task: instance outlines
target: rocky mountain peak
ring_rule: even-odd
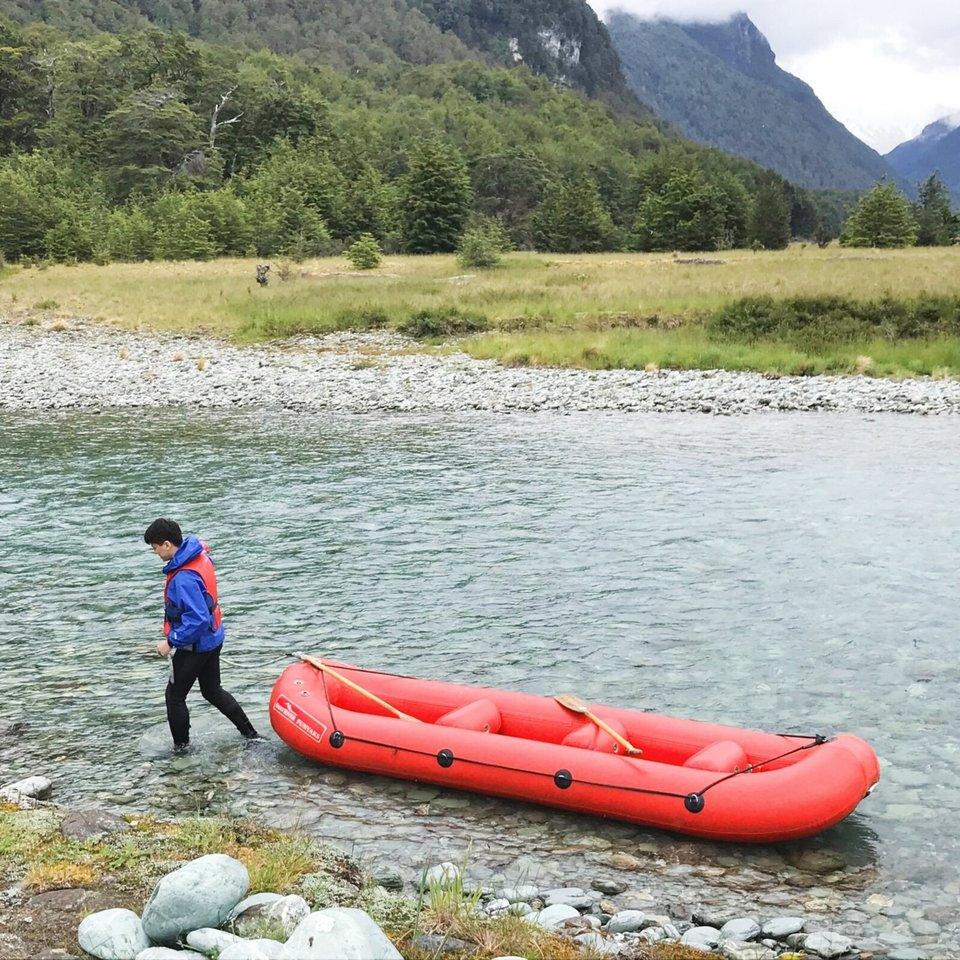
[[[804,187],[852,190],[866,189],[882,177],[895,175],[882,158],[832,117],[807,83],[780,68],[767,38],[744,12],[720,22],[682,22],[665,18],[642,19],[621,11],[609,14],[608,28],[629,82],[639,98],[688,137],[736,155],[746,157]]]
[[[685,33],[712,54],[747,75],[761,78],[766,77],[776,68],[775,55],[766,38],[746,14],[741,12],[733,15],[727,21],[720,23],[696,22],[679,24]]]
[[[924,142],[938,140],[951,133],[960,126],[960,112],[946,117],[941,118],[925,126],[919,135],[915,138],[917,141]]]

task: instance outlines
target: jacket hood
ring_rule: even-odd
[[[163,568],[162,572],[168,575],[199,555],[203,550],[203,545],[197,536],[191,534],[185,538],[174,556]]]

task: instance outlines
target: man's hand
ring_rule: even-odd
[[[161,657],[167,657],[173,648],[165,639],[157,643],[156,650]]]

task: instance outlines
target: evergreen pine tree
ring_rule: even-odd
[[[409,170],[401,189],[401,225],[403,242],[406,250],[412,253],[427,253],[450,252],[456,249],[468,215],[473,196],[470,178],[464,160],[455,149],[436,139],[421,139],[416,143],[410,159]]]
[[[915,245],[917,239],[918,229],[909,203],[894,183],[881,181],[862,197],[845,224],[839,238],[840,245],[860,247],[896,248]]]
[[[155,227],[155,255],[158,259],[175,260],[206,259],[214,255],[215,246],[210,234],[210,224],[201,217],[195,197],[176,193],[167,193],[157,200],[153,208],[153,219]]]
[[[952,212],[950,194],[936,171],[919,186],[918,202],[913,207],[918,226],[917,245],[922,246],[937,246],[954,244],[960,227],[960,218]]]
[[[781,183],[768,182],[760,185],[755,198],[750,233],[753,240],[769,250],[785,249],[789,244],[791,236],[791,207]]]
[[[646,251],[663,250],[696,251],[714,250],[731,244],[728,239],[734,233],[731,212],[742,218],[742,209],[728,212],[728,198],[718,186],[708,180],[701,171],[676,168],[660,189],[650,192],[640,205],[634,229],[634,241],[637,248]]]
[[[357,270],[375,269],[382,262],[383,254],[375,237],[369,233],[362,233],[345,252],[346,257]]]
[[[139,261],[152,259],[155,245],[152,222],[139,204],[129,202],[122,207],[111,211],[107,219],[105,242],[105,251],[110,260],[127,261]]]
[[[533,219],[534,236],[538,249],[559,252],[596,252],[610,249],[615,230],[609,213],[603,204],[597,185],[592,179],[585,176],[574,180],[562,180],[549,186],[544,198]]]

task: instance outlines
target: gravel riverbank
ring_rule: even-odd
[[[677,902],[653,874],[638,885],[616,879],[611,869],[563,886],[541,886],[519,876],[498,876],[494,882],[472,882],[459,865],[444,861],[407,880],[389,864],[362,867],[342,854],[300,841],[300,858],[320,859],[321,869],[293,871],[281,889],[262,891],[249,897],[251,878],[243,863],[218,849],[193,858],[177,847],[174,835],[203,835],[201,820],[191,826],[135,815],[125,818],[101,809],[71,810],[35,799],[50,792],[51,781],[38,775],[0,788],[0,838],[11,856],[0,872],[0,956],[14,960],[77,960],[81,953],[107,960],[169,960],[217,956],[232,960],[306,960],[332,957],[481,956],[518,960],[501,952],[507,938],[526,955],[614,957],[626,960],[669,960],[706,956],[737,960],[934,960],[952,954],[914,945],[941,930],[934,921],[914,921],[906,934],[892,928],[883,914],[892,911],[893,898],[870,896],[854,937],[836,931],[851,920],[810,900],[810,911],[789,911],[789,898],[772,889],[738,904],[689,906]],[[256,825],[210,821],[223,846],[258,863]],[[809,854],[809,862],[827,886],[838,865]],[[517,926],[490,926],[511,916],[528,922],[529,934]],[[387,928],[398,938],[413,952],[399,953],[384,933]],[[420,934],[423,895],[437,914],[427,916]],[[245,836],[248,846],[236,851],[236,836]],[[36,850],[43,850],[47,862],[37,863]],[[479,939],[462,941],[455,933],[465,933]],[[193,951],[169,949],[185,942]],[[560,938],[544,942],[539,933]],[[24,854],[34,850],[32,866]]]
[[[237,347],[221,339],[128,332],[88,321],[34,320],[0,322],[0,410],[142,408],[196,405],[206,407],[270,406],[346,412],[393,411],[538,411],[685,412],[727,415],[769,411],[823,411],[935,415],[960,413],[960,380],[884,380],[861,377],[779,377],[718,371],[597,371],[504,367],[459,353],[440,355],[418,353],[418,343],[392,333],[339,333],[320,338],[302,338],[269,346]]]

